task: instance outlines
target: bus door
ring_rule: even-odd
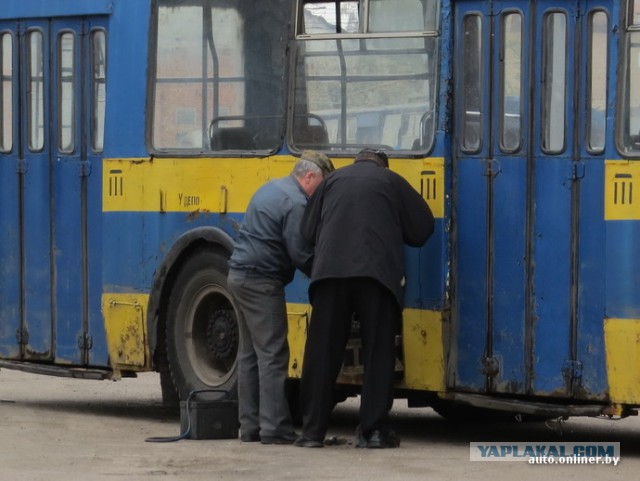
[[[592,400],[606,398],[607,389],[603,334],[603,321],[605,317],[605,291],[604,155],[606,143],[612,144],[613,124],[607,126],[607,107],[615,88],[615,65],[610,61],[613,44],[609,40],[614,23],[614,2],[607,0],[583,0],[567,3],[558,8],[558,2],[535,1],[535,32],[534,87],[533,166],[531,233],[531,308],[528,314],[531,339],[529,346],[530,392],[537,395],[568,396]]]
[[[578,67],[583,34],[581,13],[589,2],[567,2],[558,8],[558,1],[458,1],[455,12],[455,110],[453,307],[454,345],[449,385],[462,391],[525,394],[565,397],[579,392],[580,368],[576,346],[579,282],[580,183],[585,171],[576,139],[580,116],[575,108],[585,85]]]
[[[456,155],[454,167],[455,184],[454,199],[454,289],[455,355],[454,378],[448,381],[456,387],[475,392],[494,391],[523,392],[525,388],[525,366],[523,353],[525,342],[527,221],[528,203],[528,153],[530,141],[526,131],[529,120],[529,52],[526,41],[529,35],[530,6],[528,1],[495,2],[457,1],[455,37],[455,139]]]
[[[99,255],[100,229],[96,223],[101,211],[100,156],[102,152],[106,61],[105,50],[106,33],[104,21],[99,17],[73,18],[56,20],[51,23],[52,67],[51,101],[56,107],[51,116],[53,209],[52,229],[53,237],[54,268],[53,291],[54,305],[53,322],[56,334],[55,360],[62,363],[89,364],[89,352],[92,346],[91,325],[101,323],[101,319],[90,319],[91,314],[100,313],[100,277],[96,278],[100,261]]]
[[[18,119],[18,95],[19,77],[17,72],[18,56],[17,22],[0,22],[0,267],[0,323],[3,327],[0,331],[0,355],[4,358],[19,358],[21,354],[19,344],[16,339],[19,332],[21,314],[20,293],[21,285],[20,280],[21,264],[20,251],[19,188],[17,171],[21,168],[17,138],[19,130]]]
[[[50,97],[50,34],[48,21],[39,21],[20,22],[18,40],[20,57],[18,75],[20,80],[18,96],[20,100],[17,175],[17,182],[19,186],[17,203],[19,214],[21,272],[19,278],[21,290],[19,299],[21,312],[20,317],[21,323],[17,336],[23,359],[50,360],[53,355],[53,328],[51,316],[52,296],[51,288],[52,276],[51,240],[52,210],[50,123],[51,108]]]
[[[0,282],[3,325],[14,325],[15,332],[1,332],[0,351],[8,357],[30,360],[86,363],[91,342],[88,330],[88,212],[100,208],[97,202],[88,202],[87,179],[91,172],[92,151],[89,147],[92,133],[98,129],[87,114],[93,108],[80,95],[91,84],[94,53],[90,47],[91,22],[78,19],[51,20],[25,20],[1,28],[12,35],[2,37],[3,58],[10,51],[13,56],[13,71],[9,77],[3,65],[3,92],[13,92],[13,144],[8,157],[3,156],[2,168],[3,204],[2,234],[7,243],[0,250],[2,264],[6,274]],[[99,180],[95,180],[94,198],[99,199]],[[4,117],[9,112],[3,104]]]

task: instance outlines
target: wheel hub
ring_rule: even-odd
[[[217,310],[209,320],[207,331],[207,340],[208,346],[212,354],[215,359],[224,361],[235,358],[238,346],[238,332],[235,319],[231,311],[227,310]]]

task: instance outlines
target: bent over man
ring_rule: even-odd
[[[313,254],[312,246],[300,236],[300,223],[307,200],[327,174],[334,170],[330,160],[323,154],[311,151],[304,151],[288,177],[272,180],[260,188],[253,196],[248,206],[229,264],[228,286],[239,310],[240,344],[238,358],[238,387],[241,442],[260,441],[264,444],[292,444],[295,438],[285,387],[289,360],[289,349],[287,341],[287,321],[284,286],[293,280],[296,267],[309,276]]]
[[[362,341],[364,372],[357,438],[357,447],[390,448],[399,446],[399,440],[389,427],[389,414],[393,401],[393,387],[395,364],[395,336],[400,330],[402,309],[404,304],[404,246],[422,246],[434,230],[434,217],[426,202],[405,179],[388,169],[388,158],[383,152],[365,149],[357,155],[353,164],[338,170],[322,183],[308,202],[302,222],[301,232],[304,238],[316,247],[310,287],[310,297],[313,310],[305,349],[301,385],[301,401],[303,416],[303,434],[294,444],[304,447],[322,447],[333,405],[333,388],[340,370],[354,314],[359,321]]]

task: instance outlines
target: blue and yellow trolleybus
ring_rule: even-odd
[[[341,167],[363,146],[385,149],[395,169],[424,196],[437,218],[436,232],[425,248],[407,251],[406,307],[398,350],[398,396],[453,416],[470,408],[547,416],[630,415],[640,403],[640,3],[636,0],[261,0],[3,0],[0,20],[0,367],[78,378],[112,379],[152,370],[159,371],[165,400],[172,403],[196,389],[217,388],[234,392],[238,336],[235,307],[226,287],[227,259],[251,194],[268,179],[286,175],[304,148],[326,152]],[[306,279],[300,276],[288,287],[290,378],[299,378],[309,313]],[[359,382],[358,341],[354,338],[339,381],[346,393],[357,393]]]

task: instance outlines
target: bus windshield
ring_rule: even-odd
[[[162,0],[159,7],[157,24],[156,71],[153,116],[152,146],[159,151],[184,150],[202,151],[219,150],[237,150],[272,151],[279,147],[284,130],[286,84],[283,80],[288,36],[285,29],[291,24],[292,2],[285,0],[270,2],[216,2],[209,7],[207,2]]]
[[[432,147],[434,134],[435,98],[437,87],[437,3],[426,0],[403,0],[405,8],[393,10],[395,3],[383,0],[369,2],[369,18],[361,20],[357,2],[306,2],[297,45],[294,95],[292,147],[297,150],[312,148],[334,151],[355,151],[366,145],[379,145],[386,149],[409,153],[426,152]]]

